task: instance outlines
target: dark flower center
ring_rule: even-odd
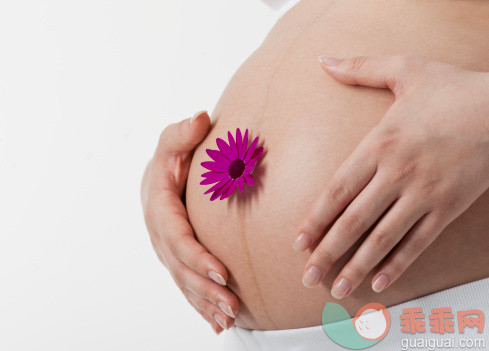
[[[245,168],[245,164],[243,160],[239,159],[235,159],[231,164],[228,171],[231,178],[234,179],[239,178],[243,173]]]

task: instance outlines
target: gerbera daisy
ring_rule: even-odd
[[[236,141],[228,130],[228,138],[229,144],[220,138],[215,139],[219,150],[206,149],[207,154],[211,157],[213,161],[202,162],[201,165],[211,171],[201,174],[205,179],[199,184],[204,185],[217,183],[207,190],[204,194],[213,192],[210,198],[211,202],[220,196],[220,200],[227,198],[238,188],[240,193],[243,192],[245,183],[250,186],[255,182],[251,174],[256,164],[263,151],[263,147],[257,147],[258,137],[256,137],[248,149],[248,130],[246,130],[243,139],[240,129],[236,129]]]

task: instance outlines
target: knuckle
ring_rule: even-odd
[[[404,262],[398,259],[393,259],[388,263],[389,269],[393,274],[393,276],[397,276],[396,277],[402,274],[407,268],[407,264]]]
[[[449,223],[449,221],[445,212],[443,211],[437,210],[439,211],[433,211],[429,213],[430,218],[428,220],[427,218],[426,229],[426,233],[433,235],[442,231],[445,226]]]
[[[359,280],[363,278],[367,273],[365,266],[357,263],[351,263],[344,267],[343,272],[345,276],[350,278],[350,283],[353,283],[353,281]]]
[[[438,181],[430,180],[426,181],[424,181],[421,185],[419,191],[420,194],[418,195],[424,196],[431,195],[435,194],[438,188]]]
[[[331,184],[329,188],[328,194],[328,198],[331,203],[335,205],[338,204],[344,203],[350,199],[351,197],[351,193],[347,186],[335,182],[335,183]]]
[[[172,255],[176,257],[178,251],[177,244],[176,240],[162,240],[162,245],[163,245],[169,250]]]
[[[231,294],[229,290],[225,290],[227,289],[222,286],[214,283],[209,283],[205,284],[205,296],[211,301],[216,304],[220,301],[225,302],[228,306],[230,300],[229,295]]]
[[[399,55],[398,58],[398,62],[401,67],[406,67],[411,64],[413,63],[416,58],[416,55],[412,54],[405,54],[403,55]]]
[[[391,152],[394,147],[399,144],[401,131],[400,130],[396,128],[391,128],[393,129],[383,130],[377,141],[377,152],[383,153],[390,152]]]
[[[365,221],[362,216],[356,213],[351,213],[346,216],[342,216],[340,220],[338,221],[339,231],[342,236],[355,236],[359,233],[363,232],[366,228],[365,227]]]
[[[177,267],[172,267],[174,268],[170,270],[171,275],[174,281],[180,286],[185,286],[185,270],[183,269],[184,268],[179,266]]]
[[[414,238],[413,239],[411,245],[411,250],[414,254],[418,254],[424,251],[428,244],[428,242],[427,237],[423,236],[419,236]]]
[[[317,235],[323,231],[323,227],[319,220],[315,217],[311,215],[312,216],[308,216],[306,220],[306,226],[312,235]]]
[[[328,250],[324,249],[319,249],[314,252],[313,257],[311,257],[311,260],[312,264],[321,267],[325,269],[329,269],[330,268],[334,265],[335,261],[334,257],[333,256]]]
[[[377,230],[370,234],[369,239],[371,246],[375,248],[376,249],[384,250],[389,249],[392,245],[393,241],[392,234],[391,234],[384,230]]]
[[[411,71],[414,67],[418,67],[424,63],[425,61],[423,57],[419,55],[413,54],[406,54],[404,55],[400,55],[398,61],[401,69],[404,70]]]
[[[354,57],[353,59],[349,61],[349,64],[348,69],[353,72],[357,73],[358,72],[362,69],[365,64],[367,60],[367,57],[365,56],[357,56],[359,57]]]
[[[205,284],[201,289],[201,294],[210,300],[215,302],[216,300],[217,302],[215,290],[213,288],[212,284]]]
[[[413,160],[407,160],[409,161],[400,162],[400,164],[395,167],[392,173],[392,177],[394,182],[399,182],[411,177],[415,175],[417,171],[418,167],[418,165],[417,161]]]
[[[209,253],[203,248],[199,246],[194,250],[196,250],[194,254],[193,253],[192,258],[195,262],[205,264],[213,260],[213,256]]]
[[[448,212],[459,212],[461,208],[465,207],[464,206],[464,202],[463,199],[459,196],[454,194],[450,194],[444,202],[443,200],[443,206],[446,210]]]

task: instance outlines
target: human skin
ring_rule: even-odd
[[[225,287],[228,277],[227,270],[220,261],[206,251],[196,240],[188,219],[186,208],[182,200],[190,164],[195,147],[200,143],[209,130],[210,122],[207,112],[203,111],[183,121],[169,125],[162,133],[155,154],[146,167],[141,186],[141,197],[144,216],[152,245],[158,258],[171,274],[175,282],[189,302],[196,310],[212,327],[217,334],[233,325],[235,315],[240,308],[236,296]]]
[[[372,227],[372,231],[350,261],[345,265],[333,284],[332,295],[339,300],[354,291],[368,273],[384,259],[372,281],[373,291],[380,292],[392,284],[445,227],[467,209],[489,186],[489,73],[471,71],[417,56],[389,56],[391,57],[320,58],[324,69],[334,78],[343,83],[390,89],[395,94],[396,100],[379,124],[369,133],[328,182],[305,219],[293,247],[300,252],[316,243],[333,220],[338,217],[334,224],[316,248],[309,259],[303,281],[306,286],[312,287],[326,275],[329,269],[348,247]],[[430,96],[423,104],[418,103],[422,96]]]
[[[311,252],[296,253],[290,248],[300,226],[324,185],[369,132],[377,125],[394,101],[394,95],[388,90],[342,85],[324,74],[315,59],[320,55],[327,54],[338,57],[415,54],[476,71],[489,71],[489,50],[485,33],[489,30],[489,4],[477,1],[448,2],[444,1],[376,1],[367,3],[355,0],[332,2],[304,0],[278,22],[263,44],[238,71],[228,85],[213,114],[213,125],[209,134],[195,152],[190,169],[187,187],[187,208],[190,222],[200,243],[229,269],[228,287],[240,298],[240,311],[234,324],[253,329],[282,329],[320,325],[322,308],[327,301],[333,301],[330,291],[333,280],[359,247],[361,240],[351,247],[336,263],[324,280],[314,289],[306,289],[300,280]],[[381,294],[375,294],[369,285],[374,272],[370,272],[362,283],[340,303],[352,314],[366,303],[374,301],[389,306],[430,293],[489,276],[487,229],[489,224],[489,195],[485,192],[462,215],[452,222],[400,277]],[[202,195],[208,187],[199,185],[204,170],[199,163],[209,160],[205,148],[216,149],[215,140],[238,127],[250,130],[251,137],[259,136],[265,151],[254,172],[255,185],[223,201],[209,202],[209,195]]]

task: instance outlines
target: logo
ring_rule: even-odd
[[[390,314],[386,307],[378,303],[371,303],[367,304],[360,309],[352,319],[344,307],[336,303],[327,302],[323,310],[322,317],[323,329],[330,339],[341,346],[351,349],[363,349],[376,344],[386,336],[390,326]]]

